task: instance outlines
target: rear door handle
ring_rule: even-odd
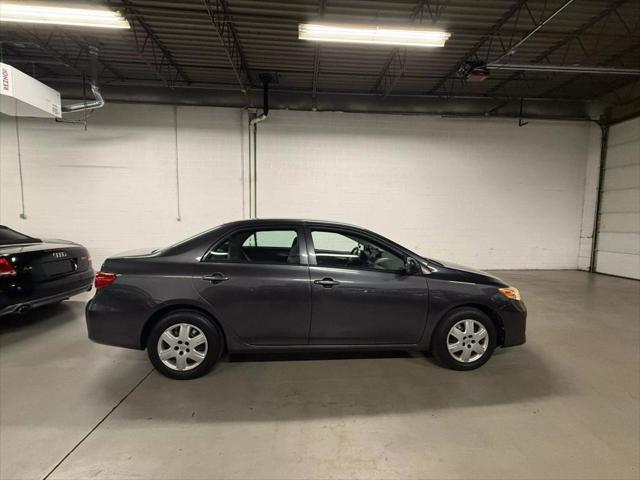
[[[328,278],[324,278],[321,280],[315,280],[314,283],[322,286],[326,288],[330,288],[334,286],[338,285],[341,283],[338,281],[336,281],[331,278],[327,277]]]
[[[202,279],[213,283],[217,283],[229,280],[229,277],[219,272],[217,272],[212,274],[203,276]]]

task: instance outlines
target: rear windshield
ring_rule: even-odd
[[[37,243],[41,240],[19,233],[5,226],[0,226],[0,245],[22,244],[29,243]]]

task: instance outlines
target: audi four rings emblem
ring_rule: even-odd
[[[52,252],[53,257],[58,258],[63,258],[68,256],[68,254],[67,253],[63,251],[58,251],[60,252]]]

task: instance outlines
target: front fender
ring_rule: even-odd
[[[426,327],[420,344],[423,349],[427,350],[430,346],[433,333],[439,323],[450,311],[463,306],[473,306],[491,314],[492,317],[499,316],[499,311],[510,307],[510,300],[500,294],[497,286],[442,279],[427,278],[429,293],[429,310]]]

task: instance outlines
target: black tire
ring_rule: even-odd
[[[152,364],[162,374],[172,379],[185,380],[199,377],[209,372],[221,356],[224,349],[224,341],[222,333],[214,322],[201,313],[193,310],[177,310],[167,314],[151,328],[147,344],[147,353]],[[158,343],[162,334],[173,325],[177,325],[183,323],[189,324],[199,329],[206,338],[206,354],[200,364],[185,370],[177,370],[168,366],[161,360],[158,350]],[[194,333],[198,330],[190,330]]]
[[[472,370],[478,368],[488,361],[492,355],[497,343],[497,332],[494,324],[488,316],[475,308],[463,307],[452,311],[439,323],[434,333],[431,350],[437,362],[444,367],[455,370]],[[472,320],[482,325],[487,332],[486,349],[482,355],[477,359],[472,361],[464,362],[459,359],[461,355],[459,350],[451,354],[448,348],[449,342],[453,343],[454,337],[449,335],[450,330],[459,322],[463,320]],[[463,349],[469,349],[474,355],[475,340],[473,340],[474,345],[470,345],[467,339],[461,341],[465,343]],[[463,334],[467,332],[462,331]]]

